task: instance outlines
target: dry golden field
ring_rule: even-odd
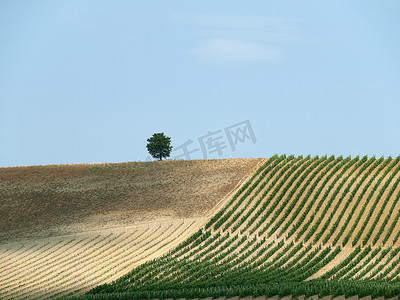
[[[116,279],[144,261],[158,257],[187,238],[202,226],[207,218],[229,194],[239,186],[263,159],[231,159],[224,160],[133,162],[116,164],[33,166],[27,167],[0,168],[0,299],[39,299],[83,291],[96,285]]]

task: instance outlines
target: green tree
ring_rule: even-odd
[[[149,153],[153,158],[158,158],[161,162],[162,158],[164,158],[169,157],[173,147],[171,145],[171,138],[164,135],[164,133],[154,133],[153,136],[147,139],[148,144],[147,145],[147,149]]]

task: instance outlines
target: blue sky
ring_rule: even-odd
[[[0,166],[77,163],[115,162],[149,160],[145,140],[156,132],[163,132],[172,138],[172,145],[177,148],[189,141],[190,158],[267,157],[274,154],[357,155],[398,156],[400,151],[400,2],[384,0],[367,1],[255,1],[146,1],[0,1]],[[174,151],[170,158],[181,156],[182,151]],[[235,140],[228,140],[228,132],[233,132]]]

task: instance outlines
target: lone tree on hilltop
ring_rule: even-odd
[[[164,133],[154,133],[153,136],[148,139],[147,149],[150,155],[154,158],[156,158],[160,160],[161,161],[163,157],[164,158],[169,157],[173,147],[169,144],[171,144],[171,138],[164,135]]]

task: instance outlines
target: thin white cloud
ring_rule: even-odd
[[[292,19],[272,17],[256,16],[238,16],[216,15],[180,15],[176,14],[171,16],[175,20],[188,22],[197,24],[201,26],[211,27],[217,29],[222,29],[255,30],[260,30],[264,29],[282,31],[293,30],[294,28]]]
[[[189,22],[197,25],[198,30],[194,36],[200,37],[198,44],[191,49],[190,53],[203,60],[214,64],[235,65],[269,64],[284,61],[284,44],[301,41],[293,21],[288,19],[280,18],[256,16],[235,16],[213,15],[195,15],[187,16],[175,15],[173,18],[180,21]]]
[[[219,64],[240,65],[269,64],[279,62],[283,57],[282,53],[278,50],[258,42],[252,42],[240,40],[214,39],[210,39],[204,41],[191,51],[195,55],[209,62]]]
[[[284,18],[265,17],[259,16],[244,16],[204,15],[199,15],[195,16],[192,16],[192,20],[199,24],[213,27],[218,28],[241,29],[239,30],[248,29],[252,29],[287,30],[291,26],[289,20]]]
[[[301,37],[292,33],[288,32],[278,31],[269,31],[242,29],[233,30],[225,29],[218,30],[211,30],[202,32],[201,36],[206,38],[219,37],[223,37],[227,39],[238,39],[252,41],[256,41],[264,43],[274,44],[293,43],[298,43],[303,41]]]

